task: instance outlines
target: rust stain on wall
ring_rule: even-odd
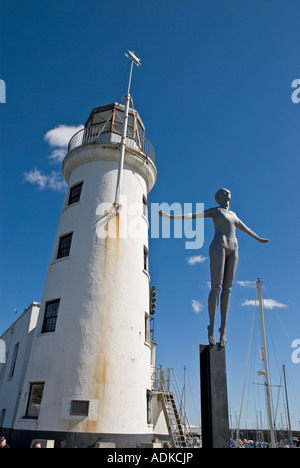
[[[97,306],[99,317],[97,331],[99,338],[98,353],[95,357],[92,382],[92,390],[91,398],[98,400],[98,421],[85,420],[85,427],[87,432],[105,432],[105,427],[102,426],[102,422],[108,402],[109,394],[110,376],[110,372],[113,368],[110,351],[111,341],[110,336],[112,331],[113,323],[111,319],[114,299],[113,295],[117,293],[116,285],[118,284],[119,270],[120,236],[120,218],[118,213],[114,218],[108,221],[106,230],[107,236],[101,241],[101,246],[103,253],[100,257],[102,264],[98,266],[102,270],[101,274],[102,280],[108,279],[104,290],[104,285],[99,285],[100,289],[100,296],[103,302]],[[106,286],[110,283],[111,289]],[[110,232],[113,236],[109,237]]]

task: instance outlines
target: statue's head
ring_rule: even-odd
[[[223,201],[230,201],[231,197],[231,193],[228,189],[222,188],[216,192],[215,197],[216,202],[220,205],[222,202]]]

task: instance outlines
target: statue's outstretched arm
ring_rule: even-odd
[[[213,217],[215,213],[215,208],[210,208],[212,209],[208,209],[201,212],[191,213],[185,213],[178,215],[171,215],[162,211],[159,211],[159,215],[162,217],[170,219],[185,219],[190,220],[200,218]]]
[[[262,243],[265,243],[269,241],[269,239],[262,238],[249,228],[239,219],[236,225],[237,229],[238,228],[252,237]]]

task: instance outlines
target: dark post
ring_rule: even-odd
[[[229,448],[230,444],[228,408],[227,386],[225,348],[220,346],[218,342],[216,345],[200,345],[200,369],[201,391],[202,438],[202,444],[203,448]]]

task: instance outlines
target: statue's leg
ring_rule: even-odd
[[[220,292],[222,287],[223,281],[225,262],[225,248],[221,245],[212,243],[209,250],[210,260],[211,284],[211,290],[209,294],[208,301],[208,307],[210,323],[208,327],[208,338],[210,344],[215,344],[215,319],[217,311],[219,299]]]
[[[236,248],[231,254],[227,256],[225,263],[224,275],[222,288],[220,310],[221,308],[221,326],[219,330],[220,332],[220,342],[221,346],[226,346],[226,324],[228,315],[230,300],[230,296],[238,261],[238,251]]]

